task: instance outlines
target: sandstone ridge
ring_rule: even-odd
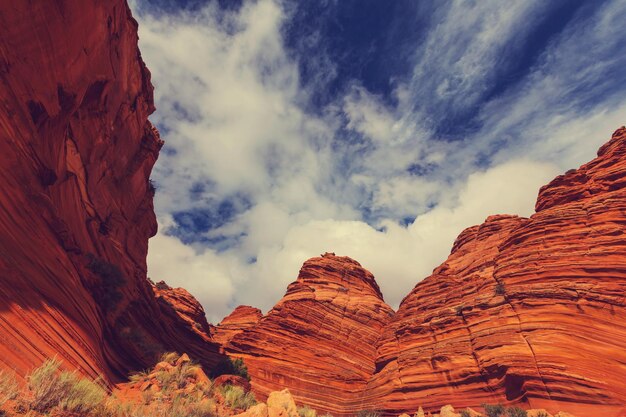
[[[284,298],[259,323],[236,335],[225,347],[229,353],[243,357],[249,365],[253,388],[260,396],[286,385],[300,402],[345,417],[363,409],[380,409],[387,415],[396,415],[422,407],[433,412],[447,404],[477,408],[483,403],[504,403],[584,415],[619,415],[626,413],[626,317],[626,231],[626,128],[619,128],[599,151],[596,159],[553,180],[539,191],[535,214],[528,218],[506,215],[491,216],[482,224],[468,228],[459,235],[447,260],[411,291],[394,314],[384,302],[373,277],[354,260],[329,254],[306,261],[296,282],[290,285]]]
[[[49,357],[58,356],[66,365],[91,376],[103,375],[108,379],[123,379],[130,369],[140,369],[152,364],[156,354],[166,350],[188,351],[208,365],[218,362],[217,346],[198,334],[187,320],[179,318],[165,296],[157,300],[156,289],[146,278],[146,257],[149,237],[156,233],[152,185],[148,178],[163,143],[147,116],[154,111],[150,74],[143,63],[137,45],[137,25],[125,1],[70,0],[61,2],[4,2],[0,7],[0,150],[0,254],[0,366],[13,369],[22,376]]]

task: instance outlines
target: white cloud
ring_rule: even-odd
[[[241,302],[269,309],[282,295],[305,259],[329,251],[355,258],[375,274],[388,302],[395,307],[414,285],[445,259],[456,236],[466,227],[482,222],[488,215],[500,213],[531,215],[539,187],[556,175],[591,158],[597,148],[623,120],[625,100],[585,107],[574,100],[564,100],[581,79],[596,79],[610,62],[610,45],[598,46],[619,27],[609,14],[622,15],[616,2],[600,10],[588,28],[577,27],[551,43],[542,59],[519,84],[487,103],[479,103],[479,99],[499,75],[495,61],[533,28],[527,23],[544,11],[546,3],[453,2],[449,8],[439,7],[435,17],[440,19],[419,49],[422,55],[405,84],[397,81],[392,105],[354,81],[350,90],[315,116],[306,110],[310,92],[300,85],[297,63],[284,47],[282,25],[287,17],[278,1],[264,0],[247,4],[238,12],[221,12],[213,5],[192,13],[156,16],[140,15],[140,46],[156,87],[157,112],[153,118],[162,129],[166,144],[154,172],[159,189],[155,203],[161,231],[150,242],[148,265],[151,278],[187,288],[203,303],[209,319],[216,322]],[[235,197],[244,202],[219,225],[199,234],[205,239],[230,238],[228,246],[219,248],[199,242],[188,246],[172,236],[174,212],[195,209],[209,211]],[[445,141],[433,134],[433,111],[462,109],[479,105],[482,128],[456,141]],[[320,83],[337,76],[333,65],[325,54],[320,55],[320,72],[313,77]],[[580,47],[593,51],[591,62],[573,65]],[[406,227],[399,222],[407,218],[416,218]]]
[[[164,280],[173,287],[183,287],[196,297],[206,308],[208,319],[215,321],[221,319],[221,311],[227,311],[231,308],[230,301],[235,295],[235,284],[232,277],[235,270],[233,260],[219,255],[210,250],[205,250],[200,253],[196,252],[192,247],[185,245],[176,238],[159,234],[150,240],[148,258],[149,276],[156,281]]]

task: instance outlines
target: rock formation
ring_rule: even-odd
[[[501,215],[461,232],[446,261],[409,293],[395,314],[385,303],[373,276],[352,259],[328,254],[307,261],[283,298],[266,316],[251,307],[241,307],[215,328],[209,325],[198,302],[185,290],[152,283],[146,278],[147,239],[157,231],[152,203],[154,188],[148,179],[163,142],[147,117],[154,109],[150,76],[137,49],[137,28],[125,1],[70,0],[39,2],[4,2],[0,7],[0,331],[0,368],[12,368],[21,377],[48,357],[58,356],[66,365],[93,377],[103,374],[110,382],[125,376],[129,370],[147,367],[161,351],[184,351],[210,368],[221,359],[211,333],[227,352],[246,360],[254,391],[262,398],[287,386],[297,401],[341,417],[366,409],[379,409],[389,416],[418,410],[435,411],[448,404],[477,408],[484,402],[500,402],[582,415],[626,415],[626,128],[619,129],[591,162],[558,177],[540,190],[535,214],[529,218]]]
[[[261,394],[286,386],[292,390],[298,400],[337,415],[350,415],[361,409],[379,409],[390,415],[416,411],[420,405],[432,412],[446,404],[477,408],[483,403],[505,403],[584,415],[615,415],[626,410],[626,256],[626,128],[620,128],[600,150],[596,159],[559,177],[540,190],[535,214],[529,218],[505,215],[491,216],[483,224],[466,229],[458,237],[447,260],[429,277],[418,283],[393,316],[381,297],[370,273],[359,268],[358,276],[366,277],[338,285],[338,271],[355,261],[326,255],[306,262],[297,281],[290,286],[285,297],[259,324],[234,337],[226,349],[246,359],[255,391]],[[365,287],[370,298],[332,298],[333,294],[351,294]],[[332,299],[332,310],[327,313],[320,294]],[[364,311],[373,318],[366,324],[356,316]],[[369,345],[377,346],[373,366],[367,362],[373,355]],[[316,327],[332,331],[317,334]],[[381,337],[369,332],[380,329]]]
[[[259,398],[264,398],[278,387],[288,387],[298,403],[303,402],[317,409],[339,414],[346,409],[359,409],[360,396],[374,370],[375,346],[383,327],[394,312],[383,300],[373,275],[349,258],[327,254],[305,262],[296,281],[289,285],[285,297],[255,326],[233,337],[226,347],[229,352],[244,359],[252,379],[253,389]]]
[[[564,410],[580,415],[614,415],[626,405],[626,305],[626,129],[621,127],[599,151],[596,159],[557,178],[540,190],[535,214],[528,219],[506,216],[491,217],[482,225],[465,230],[456,241],[450,257],[406,297],[379,342],[376,372],[369,385],[385,410],[407,410],[426,403],[435,406],[453,402],[456,406],[475,406],[483,402],[507,401],[550,410]]]
[[[256,325],[263,316],[262,312],[257,308],[246,306],[238,306],[233,312],[222,320],[213,330],[213,340],[219,344],[224,345],[231,340],[234,336],[255,325]]]
[[[163,141],[147,118],[154,109],[150,77],[137,48],[137,25],[125,1],[68,0],[33,2],[4,2],[0,7],[0,182],[0,366],[15,369],[21,376],[48,357],[57,356],[68,365],[92,376],[103,374],[109,378],[125,375],[130,368],[142,368],[149,365],[154,353],[163,350],[188,351],[209,364],[216,362],[217,347],[199,336],[187,322],[172,314],[165,298],[158,303],[152,286],[146,279],[146,256],[149,238],[157,231],[152,201],[154,190],[148,179]]]

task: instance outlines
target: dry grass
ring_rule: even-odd
[[[212,383],[204,374],[200,366],[191,360],[179,361],[180,354],[164,354],[161,359],[171,365],[135,374],[131,378],[136,386],[149,381],[154,384],[152,388],[141,392],[142,401],[132,401],[124,402],[105,390],[98,381],[93,381],[81,377],[76,373],[62,370],[60,361],[54,359],[48,360],[39,367],[33,370],[27,378],[27,386],[21,389],[11,374],[0,372],[0,398],[2,402],[17,398],[19,409],[15,408],[16,416],[41,417],[45,415],[68,415],[86,417],[217,417],[218,408]],[[220,409],[225,404],[234,409],[246,409],[256,403],[253,394],[244,392],[240,387],[221,387]]]
[[[166,352],[161,355],[160,360],[162,362],[166,362],[172,364],[173,366],[175,362],[180,358],[180,354],[176,352]]]
[[[49,359],[27,377],[30,398],[29,408],[35,411],[45,413],[56,407],[62,410],[77,413],[89,413],[101,406],[107,396],[106,391],[96,382],[79,377],[76,373],[60,370],[60,362],[55,359]]]
[[[15,399],[18,395],[20,390],[19,386],[13,373],[6,372],[4,371],[0,371],[0,405],[5,403],[7,401]]]
[[[303,406],[298,408],[298,413],[300,417],[317,417],[317,411],[307,406]]]
[[[229,385],[225,385],[220,387],[220,391],[224,399],[226,405],[231,408],[236,409],[241,409],[246,410],[257,403],[257,402],[254,396],[251,392],[247,393],[241,387]]]

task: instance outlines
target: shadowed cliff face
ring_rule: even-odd
[[[146,118],[154,110],[150,77],[137,49],[137,25],[124,1],[73,0],[40,2],[4,2],[0,9],[0,277],[0,362],[22,375],[45,358],[56,355],[68,365],[94,376],[100,373],[112,377],[149,364],[154,354],[164,349],[186,351],[210,364],[216,362],[215,346],[205,341],[174,313],[174,308],[161,296],[157,302],[152,285],[146,280],[146,258],[148,238],[157,232],[152,200],[153,190],[148,179],[162,143],[157,132]]]
[[[290,285],[284,298],[257,325],[235,336],[225,349],[246,359],[255,390],[262,395],[283,385],[293,390],[300,401],[337,415],[351,415],[361,409],[379,409],[390,415],[415,411],[420,405],[432,411],[451,403],[459,407],[501,402],[555,411],[564,410],[580,415],[618,415],[626,405],[626,291],[626,129],[621,127],[598,153],[598,158],[559,177],[539,191],[536,214],[527,219],[508,215],[491,216],[481,225],[468,228],[459,235],[447,260],[411,291],[392,318],[369,272],[359,269],[359,279],[344,280],[342,270],[355,264],[353,260],[326,255],[306,262],[297,281]],[[319,294],[327,294],[330,304]],[[362,313],[370,319],[361,321]]]

